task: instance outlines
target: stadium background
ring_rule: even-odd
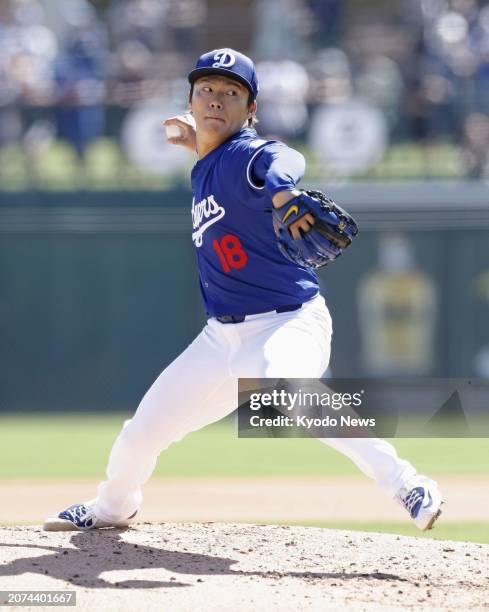
[[[281,138],[305,153],[309,168],[302,184],[321,187],[357,216],[363,230],[354,248],[332,267],[321,272],[321,282],[335,322],[331,373],[336,376],[412,375],[454,377],[489,377],[489,211],[487,191],[489,136],[489,5],[471,0],[409,0],[394,3],[327,0],[213,0],[21,1],[0,4],[0,363],[0,476],[10,501],[0,520],[16,522],[16,496],[33,509],[23,520],[41,522],[44,510],[33,501],[49,480],[70,502],[68,482],[89,487],[101,478],[110,445],[121,424],[160,371],[186,346],[204,323],[190,234],[188,175],[193,159],[166,144],[161,122],[184,108],[188,89],[185,76],[202,50],[232,45],[255,58],[262,84],[258,113],[260,135]],[[359,492],[356,471],[340,457],[307,441],[237,441],[232,419],[192,435],[160,457],[155,502],[164,512],[166,483],[178,481],[183,488],[198,490],[197,482],[211,478],[214,487],[228,487],[231,476],[252,488],[260,478],[279,477],[295,486],[314,476],[317,489],[336,477]],[[487,492],[489,461],[485,439],[398,441],[397,446],[423,470],[442,477],[453,490],[469,482]],[[440,528],[441,535],[489,541],[487,521],[461,520],[462,512]],[[306,520],[297,509],[297,522],[346,524],[337,510],[331,516],[325,506]],[[262,492],[254,488],[256,512],[240,519],[292,520],[289,516],[264,512]],[[363,527],[414,531],[394,519],[349,520]]]

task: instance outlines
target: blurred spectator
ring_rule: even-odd
[[[339,103],[348,99],[352,93],[352,80],[351,69],[348,57],[344,51],[338,48],[325,48],[316,53],[313,60],[308,65],[308,69],[311,76],[311,83],[309,99],[312,104],[319,103]]]
[[[167,0],[168,4],[168,8],[166,16],[166,21],[168,29],[169,37],[172,42],[172,51],[190,53],[193,55],[198,54],[202,47],[201,42],[202,37],[201,33],[207,14],[207,4],[206,0]]]
[[[30,154],[34,151],[35,145],[32,136],[36,131],[30,132],[31,124],[34,125],[37,119],[37,109],[47,107],[52,104],[54,91],[52,67],[57,51],[57,42],[53,32],[46,26],[43,6],[36,0],[20,0],[0,3],[0,149],[12,143],[19,143],[23,155],[23,163],[28,184],[35,185],[35,171]],[[0,163],[0,175],[3,170],[3,163]]]
[[[163,51],[165,44],[165,35],[164,20],[169,0],[113,0],[107,13],[107,21],[113,45],[117,46],[128,40],[139,42],[152,53]]]
[[[50,103],[52,94],[52,64],[57,52],[57,42],[55,36],[46,26],[43,8],[37,0],[23,0],[4,4],[7,8],[6,14],[11,16],[0,39],[0,53],[11,89],[16,91],[19,102],[26,105],[42,105]]]
[[[453,134],[454,126],[457,134],[462,132],[463,118],[468,111],[478,108],[481,100],[488,97],[484,86],[479,86],[480,79],[484,80],[485,68],[488,59],[484,57],[484,49],[487,45],[487,29],[484,36],[484,16],[481,23],[477,0],[453,0],[450,2],[438,3],[437,10],[424,11],[424,37],[420,55],[421,59],[425,58],[424,65],[430,68],[424,75],[427,85],[432,85],[431,89],[427,89],[427,94],[432,93],[430,101],[445,118],[444,135]]]
[[[308,40],[314,28],[312,13],[308,10],[304,0],[255,0],[255,20],[256,26],[254,31],[253,50],[254,54],[266,60],[279,60],[285,57],[292,59],[306,59],[309,45]]]
[[[420,143],[424,149],[424,161],[427,174],[429,174],[431,145],[439,139],[449,134],[454,129],[453,102],[455,94],[454,83],[447,75],[439,72],[437,65],[423,57],[420,52],[416,62],[412,62],[405,72],[405,93],[400,110],[405,122],[405,129],[404,136],[415,143]]]
[[[109,133],[118,137],[128,110],[149,100],[161,98],[167,96],[176,78],[182,79],[187,72],[189,67],[185,54],[192,53],[192,59],[202,51],[196,44],[206,13],[206,0],[113,0],[107,12],[107,21],[112,52],[110,76],[107,83],[107,102],[110,106]]]
[[[480,11],[478,20],[473,29],[473,44],[479,59],[479,63],[475,75],[475,89],[474,93],[476,101],[475,107],[480,110],[489,109],[489,4]]]
[[[11,142],[19,140],[22,130],[20,110],[17,104],[20,94],[18,85],[12,78],[10,67],[10,59],[7,54],[5,46],[0,43],[0,147]]]
[[[306,0],[306,5],[311,13],[313,23],[311,37],[315,48],[322,48],[326,46],[338,45],[340,35],[342,15],[344,8],[344,4],[339,0]]]
[[[141,41],[134,39],[130,39],[123,42],[117,47],[113,65],[113,73],[110,85],[110,102],[121,107],[129,107],[145,99],[155,97],[159,87],[156,77],[154,56],[148,47]]]
[[[102,135],[104,127],[105,71],[105,42],[100,24],[94,23],[91,28],[74,28],[68,32],[63,51],[58,60],[55,69],[55,78],[57,87],[56,96],[57,103],[55,117],[59,137],[70,143],[82,159],[88,144],[98,137]]]
[[[489,116],[481,113],[472,113],[466,117],[464,122],[463,157],[463,161],[467,176],[471,178],[485,178],[489,177]]]
[[[305,101],[309,87],[309,79],[306,71],[299,63],[289,60],[274,62],[261,62],[257,64],[257,72],[260,85],[260,95],[258,113],[260,134],[274,135],[287,138],[296,136],[305,129],[308,117]]]
[[[404,85],[400,70],[396,62],[385,56],[381,55],[377,55],[366,60],[362,67],[360,74],[356,77],[356,86],[357,94],[364,99],[381,110],[391,128],[395,126],[399,118],[399,103],[403,90]]]

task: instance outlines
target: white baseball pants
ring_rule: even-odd
[[[106,521],[122,520],[133,514],[142,503],[141,487],[151,476],[159,454],[173,443],[180,440],[187,434],[222,418],[235,410],[238,396],[237,378],[319,378],[328,367],[332,332],[331,317],[323,299],[319,294],[297,311],[281,313],[271,312],[247,317],[243,323],[223,324],[211,318],[202,331],[187,349],[162,372],[143,398],[133,417],[125,423],[111,450],[107,470],[107,479],[98,486],[94,509],[97,516]],[[372,438],[326,438],[319,440],[348,456],[367,476],[373,479],[392,498],[406,480],[416,473],[413,466],[398,457],[394,447],[383,440]]]

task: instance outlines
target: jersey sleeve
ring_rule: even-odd
[[[252,157],[247,169],[247,179],[250,186],[255,190],[265,190],[270,197],[281,191],[294,189],[303,176],[305,171],[305,160],[302,154],[282,143],[276,142],[270,142],[259,148]]]

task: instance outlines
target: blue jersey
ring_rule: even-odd
[[[254,181],[252,175],[254,162],[262,150],[271,143],[259,140],[254,129],[245,128],[197,161],[192,171],[191,178],[193,195],[192,212],[193,231],[192,238],[196,249],[201,289],[207,313],[211,316],[256,314],[273,310],[279,307],[302,303],[312,298],[318,291],[318,281],[316,273],[311,269],[301,267],[287,260],[278,249],[272,222],[272,200],[266,189]]]

